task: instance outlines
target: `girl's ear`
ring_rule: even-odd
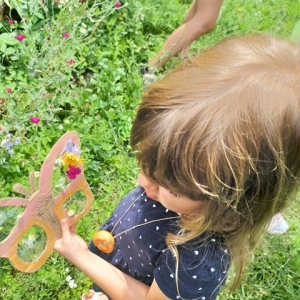
[[[40,179],[38,188],[39,192],[43,193],[47,193],[53,188],[51,187],[54,168],[55,163],[57,158],[63,154],[67,149],[66,150],[66,145],[71,141],[75,147],[79,149],[80,141],[80,139],[78,133],[74,131],[72,131],[65,134],[57,141],[48,154],[42,165],[40,172]]]

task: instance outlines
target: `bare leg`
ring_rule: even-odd
[[[217,19],[223,0],[195,0],[189,10],[187,14],[185,19],[185,23],[175,30],[170,36],[165,43],[162,49],[158,52],[156,56],[149,60],[149,68],[153,67],[158,68],[162,67],[168,60],[190,44],[199,37],[209,32],[213,29]]]

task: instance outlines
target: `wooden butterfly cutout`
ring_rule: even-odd
[[[59,139],[50,151],[42,165],[40,172],[38,188],[35,188],[35,180],[34,171],[29,174],[30,190],[20,184],[14,184],[13,190],[24,195],[28,199],[15,197],[0,199],[0,207],[7,206],[25,206],[24,212],[18,220],[17,224],[13,228],[9,234],[0,244],[0,257],[8,258],[15,268],[24,272],[33,272],[39,269],[46,261],[49,257],[53,249],[55,241],[61,236],[61,231],[60,220],[66,217],[63,206],[70,196],[79,191],[83,192],[86,198],[85,206],[82,211],[68,220],[70,225],[77,223],[87,213],[91,206],[93,197],[91,190],[84,176],[83,165],[80,165],[80,170],[72,178],[69,183],[57,196],[53,196],[52,185],[52,181],[53,173],[57,157],[61,157],[73,148],[77,153],[78,158],[80,154],[79,147],[80,140],[77,133],[73,131],[65,134]],[[47,239],[44,250],[36,261],[28,262],[21,259],[18,253],[18,246],[20,242],[32,226],[38,225],[45,231]]]

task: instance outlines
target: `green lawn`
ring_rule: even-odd
[[[81,137],[86,176],[95,197],[92,208],[86,217],[78,223],[77,232],[89,242],[93,234],[109,215],[120,198],[136,184],[137,167],[134,159],[128,150],[128,140],[133,116],[142,93],[140,66],[160,48],[168,35],[180,24],[191,1],[142,0],[130,1],[123,9],[115,10],[111,1],[90,1],[90,6],[78,4],[78,0],[71,0],[61,7],[53,6],[51,1],[44,1],[42,7],[37,0],[8,1],[21,17],[16,24],[10,25],[7,19],[17,19],[16,13],[4,15],[0,27],[0,143],[7,139],[13,141],[20,137],[21,143],[13,147],[14,153],[10,154],[5,147],[0,147],[0,182],[2,186],[0,197],[12,196],[12,185],[16,182],[27,183],[28,173],[33,170],[38,171],[45,156],[53,144],[67,130],[77,130]],[[218,299],[255,300],[300,300],[300,224],[299,219],[300,211],[297,199],[284,214],[291,228],[285,235],[277,236],[267,235],[259,248],[240,288],[232,294],[222,293]],[[299,19],[300,0],[268,0],[225,0],[215,29],[192,45],[191,54],[211,45],[228,36],[257,32],[269,33],[289,39]],[[17,300],[80,299],[82,291],[89,288],[91,281],[54,252],[44,266],[35,273],[27,274],[16,271],[6,259],[0,259],[0,299]],[[0,240],[4,239],[8,229],[11,224],[1,223],[0,228]],[[176,65],[180,59],[174,58],[167,64],[162,73]],[[23,42],[16,42],[15,35],[21,33],[27,36]],[[66,276],[70,276],[78,286],[71,289]],[[42,120],[39,124],[30,123],[29,118],[35,116]],[[293,33],[293,40],[297,41],[298,29]],[[71,37],[65,38],[63,32],[68,32]],[[7,87],[13,91],[7,93]]]

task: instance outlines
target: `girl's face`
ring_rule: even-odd
[[[163,187],[150,180],[142,174],[139,174],[138,179],[138,183],[144,188],[146,193],[148,197],[154,200],[158,201],[166,208],[179,214],[189,215],[198,214],[204,207],[206,203],[206,200],[200,201],[195,201],[188,198],[184,196],[180,196],[175,194]]]

